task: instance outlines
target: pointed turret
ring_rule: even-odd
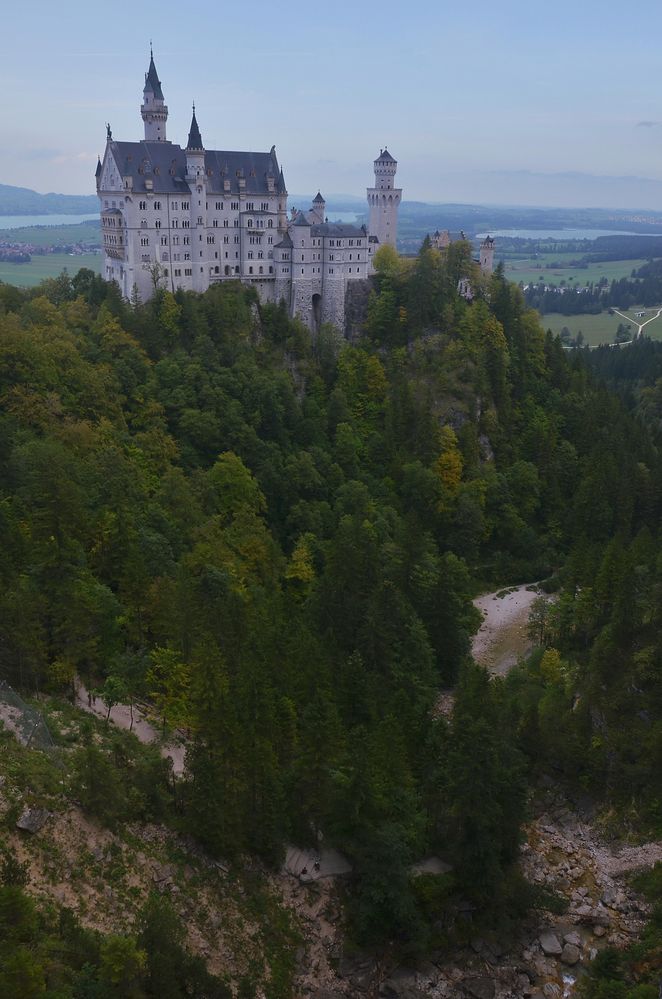
[[[168,109],[165,103],[161,83],[158,76],[154,61],[152,50],[150,46],[150,59],[149,68],[145,76],[145,84],[143,92],[143,103],[141,107],[141,115],[144,121],[145,135],[145,141],[166,141],[166,124],[168,116]]]
[[[155,98],[163,101],[164,97],[156,69],[153,57],[153,52],[150,45],[150,62],[148,71],[145,80],[145,92],[149,89]]]
[[[326,210],[326,204],[325,200],[319,191],[312,203],[311,211],[322,224],[325,220]]]
[[[193,104],[192,117],[186,150],[187,174],[187,179],[191,182],[200,183],[205,177],[205,154],[203,146],[202,139],[196,117],[195,108],[195,104]]]
[[[187,145],[187,150],[201,150],[204,148],[198,124],[196,118],[195,105],[193,102],[192,116]]]

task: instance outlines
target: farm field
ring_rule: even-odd
[[[34,287],[46,278],[57,277],[65,268],[71,276],[82,268],[88,268],[98,274],[101,273],[103,256],[95,253],[75,255],[53,253],[42,256],[34,256],[30,263],[23,263],[19,264],[0,261],[0,282],[26,287]]]
[[[46,246],[71,245],[81,243],[101,245],[100,226],[98,222],[85,222],[80,224],[46,225],[32,226],[15,229],[0,229],[0,241],[7,241],[13,243],[27,243],[36,246]]]
[[[583,335],[585,344],[591,346],[607,343],[613,343],[619,324],[627,322],[618,314],[610,315],[606,311],[597,315],[590,315],[564,316],[558,313],[551,313],[540,317],[544,330],[551,329],[552,333],[559,335],[563,327],[567,327],[574,338],[580,330]],[[657,313],[657,308],[646,308],[646,315],[641,319],[635,319],[634,313],[641,310],[634,308],[623,312],[632,323],[633,333],[636,333],[639,324]],[[652,339],[662,340],[662,316],[645,326],[644,335]]]
[[[645,260],[627,260],[592,263],[586,268],[580,268],[567,266],[551,269],[547,264],[557,262],[562,256],[558,254],[546,254],[535,258],[504,261],[505,272],[508,279],[517,283],[522,282],[526,284],[535,283],[542,278],[545,283],[559,285],[563,280],[568,284],[584,285],[591,282],[596,283],[605,277],[609,282],[631,276],[632,271],[644,265]]]

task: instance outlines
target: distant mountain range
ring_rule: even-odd
[[[41,194],[29,189],[0,184],[0,215],[9,215],[87,214],[98,211],[98,198],[93,195],[66,195],[53,193]]]

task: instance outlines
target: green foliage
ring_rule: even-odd
[[[316,341],[279,306],[256,306],[255,293],[236,282],[202,294],[157,292],[147,304],[120,302],[115,289],[87,275],[50,282],[36,292],[1,294],[0,334],[0,670],[23,689],[67,688],[75,671],[110,701],[151,697],[166,725],[185,727],[190,737],[187,776],[178,794],[176,816],[165,763],[133,747],[88,742],[73,753],[71,789],[87,810],[111,825],[135,815],[154,821],[167,816],[220,856],[252,852],[277,865],[286,841],[317,842],[319,833],[350,855],[355,870],[350,911],[355,938],[400,940],[413,950],[428,937],[429,907],[408,876],[411,863],[428,851],[453,858],[453,890],[486,911],[515,898],[511,875],[524,808],[524,759],[538,767],[547,755],[618,802],[633,798],[651,825],[662,821],[662,697],[656,664],[660,650],[660,457],[645,429],[541,328],[519,292],[497,273],[487,285],[474,271],[467,245],[458,242],[443,256],[426,244],[411,264],[381,250],[363,340],[351,347],[326,327]],[[562,565],[563,590],[544,624],[544,640],[558,657],[537,658],[502,687],[468,664],[471,635],[480,622],[471,602],[477,580],[541,578]],[[106,944],[107,978],[129,992],[157,971],[145,942]],[[433,718],[438,689],[459,680],[456,707],[449,727]],[[456,293],[460,277],[472,281],[472,304]]]

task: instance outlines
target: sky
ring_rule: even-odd
[[[97,154],[104,154],[106,121],[117,139],[143,138],[140,106],[151,41],[169,112],[168,138],[185,146],[193,101],[206,148],[267,150],[275,143],[289,192],[363,195],[372,181],[372,162],[385,144],[399,162],[397,179],[406,200],[662,210],[662,2],[639,0],[630,7],[614,0],[557,0],[555,4],[535,5],[514,0],[416,0],[335,0],[322,4],[307,0],[204,0],[154,3],[32,0],[5,13],[0,41],[0,183],[71,194],[93,193]]]

